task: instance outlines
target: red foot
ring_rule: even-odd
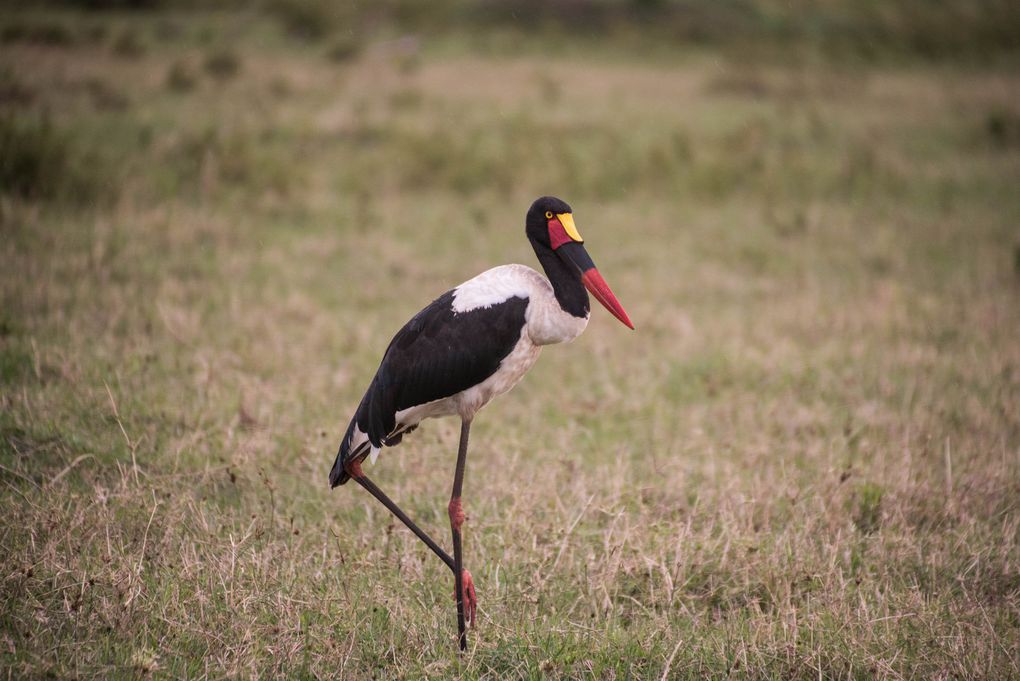
[[[460,497],[455,497],[450,500],[448,507],[448,511],[452,527],[455,531],[460,532],[462,526],[466,519],[462,506]]]
[[[475,620],[477,604],[477,599],[472,577],[469,571],[464,569],[462,573],[462,583],[463,603],[465,619],[467,623],[473,626]],[[456,602],[456,592],[454,598]]]

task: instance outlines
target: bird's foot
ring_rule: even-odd
[[[465,620],[472,626],[474,625],[477,606],[477,597],[472,577],[469,571],[465,569],[462,572],[462,596]],[[454,596],[456,602],[456,592]]]

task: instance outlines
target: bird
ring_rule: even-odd
[[[353,479],[392,512],[453,571],[460,651],[467,650],[465,619],[474,626],[478,601],[471,573],[463,567],[462,527],[466,517],[461,500],[471,422],[477,413],[494,398],[511,390],[536,362],[543,346],[573,341],[586,329],[590,315],[589,291],[614,317],[633,330],[633,323],[587,253],[568,204],[553,196],[536,198],[525,216],[525,232],[546,275],[522,264],[495,266],[439,296],[408,321],[393,337],[342,438],[328,479],[331,490]],[[448,513],[451,526],[453,557],[406,515],[361,469],[366,457],[374,463],[383,449],[396,446],[426,418],[456,416],[461,419],[461,432]]]

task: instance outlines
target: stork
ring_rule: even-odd
[[[476,413],[492,399],[510,390],[535,363],[544,345],[573,341],[587,327],[590,311],[587,290],[619,320],[633,330],[631,320],[592,262],[574,223],[571,207],[560,199],[548,196],[537,199],[526,214],[526,233],[546,276],[525,265],[511,264],[490,269],[436,298],[395,334],[342,439],[329,478],[331,489],[353,478],[419,537],[453,571],[460,650],[466,650],[465,618],[474,625],[477,600],[472,577],[463,565],[461,528],[466,518],[461,500],[470,426]],[[454,554],[452,558],[365,475],[360,466],[366,457],[374,463],[382,448],[395,446],[426,417],[459,416],[462,424],[452,492],[448,507]]]

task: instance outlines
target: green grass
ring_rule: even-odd
[[[304,43],[260,13],[91,13],[51,12],[0,18],[53,40],[9,29],[0,61],[0,482],[0,670],[10,677],[567,678],[1015,678],[1020,676],[1020,193],[1020,79],[1010,70],[975,62],[742,60],[740,52],[669,47],[628,57],[626,34],[601,48],[582,38],[516,55],[451,31],[419,44],[328,34]],[[598,307],[586,334],[570,346],[549,348],[531,375],[476,418],[466,478],[466,550],[481,600],[466,656],[456,655],[452,583],[444,566],[360,488],[326,489],[337,441],[394,331],[433,296],[488,267],[505,262],[535,263],[522,231],[529,201],[548,192],[570,201],[590,252],[638,327],[631,333]],[[430,420],[367,472],[443,543],[459,424]]]

